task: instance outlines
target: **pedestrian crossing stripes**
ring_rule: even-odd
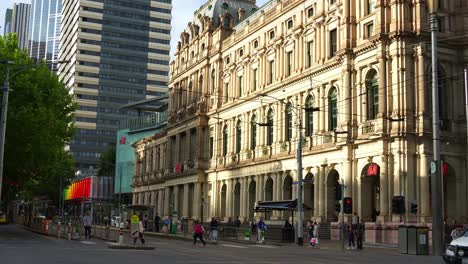
[[[92,245],[97,244],[95,242],[87,241],[79,241],[83,244]]]
[[[223,247],[227,247],[238,248],[244,248],[244,249],[248,247],[244,246],[243,246],[228,244],[222,244]]]

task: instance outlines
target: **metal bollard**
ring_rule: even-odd
[[[123,230],[122,226],[120,226],[119,239],[119,245],[122,245],[123,243],[124,238],[123,235]]]
[[[105,234],[105,240],[107,240],[107,242],[110,238],[110,228],[108,224],[106,225]]]
[[[72,230],[71,223],[68,223],[68,240],[72,240],[71,239]]]
[[[60,235],[61,232],[61,224],[62,223],[58,222],[57,229],[57,239],[61,239],[60,238],[61,233]]]

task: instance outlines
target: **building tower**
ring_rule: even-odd
[[[14,4],[12,13],[11,26],[11,32],[15,32],[17,34],[19,47],[21,49],[26,49],[29,37],[29,29],[30,17],[31,5],[23,3]]]
[[[60,61],[70,61],[70,63],[59,65],[58,71],[61,79],[73,95],[78,106],[75,125],[77,129],[76,135],[71,144],[70,149],[75,158],[77,169],[82,173],[93,174],[102,152],[109,144],[114,144],[119,120],[138,113],[134,111],[121,109],[121,107],[129,103],[156,96],[166,95],[168,81],[171,20],[172,5],[170,0],[131,1],[127,0],[111,1],[96,1],[72,0],[64,2],[62,16],[62,32],[60,40]]]
[[[62,1],[58,0],[32,0],[29,37],[28,50],[31,58],[35,60],[57,61],[59,52],[61,19],[62,15]],[[54,63],[51,68],[56,71],[56,66]]]
[[[6,11],[5,17],[4,30],[4,35],[6,35],[11,32],[11,28],[12,16],[13,10],[9,8]]]

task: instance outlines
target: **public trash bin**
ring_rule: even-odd
[[[172,223],[170,227],[170,233],[172,234],[176,234],[177,232],[177,224],[173,223]]]
[[[398,245],[400,254],[408,254],[408,226],[402,225],[400,225],[399,228],[399,241]]]
[[[408,254],[419,255],[428,255],[429,251],[428,238],[428,231],[429,231],[427,227],[408,226],[407,239],[408,237]]]

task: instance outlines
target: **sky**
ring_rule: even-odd
[[[180,33],[186,28],[188,23],[193,19],[194,15],[193,16],[194,11],[204,4],[208,0],[172,0],[173,6],[172,16],[171,57],[172,57],[175,51],[175,48],[180,37]],[[0,0],[0,25],[1,27],[0,34],[3,34],[4,21],[5,17],[5,13],[7,8],[12,8],[14,2],[19,3],[19,2],[30,3],[30,0]],[[269,0],[257,0],[257,6],[261,6]]]

